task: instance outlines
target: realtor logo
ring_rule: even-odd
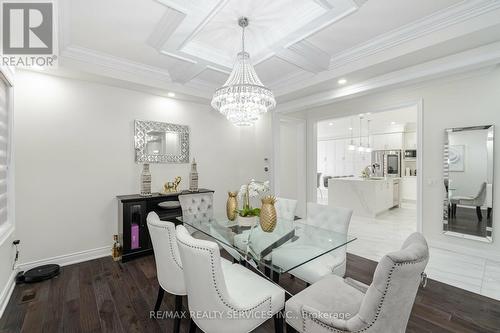
[[[44,1],[30,0],[33,2],[15,1],[8,1],[0,0],[2,3],[1,23],[2,51],[0,65],[5,66],[34,68],[39,67],[55,67],[57,64],[57,42],[55,34],[56,30],[54,26],[54,4],[50,1]]]
[[[40,55],[53,53],[53,3],[3,3],[2,27],[3,29],[3,55],[13,54],[20,55],[33,54]]]

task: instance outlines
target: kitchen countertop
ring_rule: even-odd
[[[345,181],[368,181],[366,182],[382,181],[399,180],[402,178],[398,177],[382,177],[384,178],[376,177],[369,178],[355,177],[345,177],[343,178],[330,178],[331,181],[340,181],[338,180]]]

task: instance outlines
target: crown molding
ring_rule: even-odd
[[[168,72],[168,71],[141,63],[99,52],[89,49],[77,46],[68,46],[63,52],[60,57],[75,60],[101,67],[131,74],[150,77],[161,81],[170,82],[172,81]]]
[[[146,65],[142,63],[136,62],[77,46],[69,46],[62,53],[59,61],[61,65],[66,65],[73,69],[91,73],[96,75],[105,76],[112,78],[161,89],[168,90],[172,90],[176,92],[200,98],[208,98],[210,91],[190,88],[184,85],[173,82],[168,71],[157,67]]]
[[[276,51],[276,57],[277,57],[306,71],[314,73],[318,73],[323,71],[328,70],[331,56],[326,52],[306,40],[302,40],[286,48],[282,49]]]
[[[398,85],[407,85],[450,75],[457,74],[493,65],[500,63],[500,42],[496,42],[488,45],[410,67],[379,76],[363,82],[349,86],[312,95],[302,98],[290,101],[279,105],[277,112],[282,113],[287,113],[301,111],[306,109],[334,103],[356,96],[362,95]]]
[[[353,48],[349,49],[331,57],[329,71],[382,51],[389,49],[407,42],[427,35],[455,24],[460,23],[478,16],[500,8],[500,1],[496,0],[474,0],[470,1],[465,1],[437,12],[407,25],[374,38]]]
[[[276,90],[284,88],[293,81],[301,81],[306,79],[309,78],[315,74],[306,71],[298,70],[289,73],[275,80],[270,82],[267,84],[272,90]]]

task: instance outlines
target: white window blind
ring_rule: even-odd
[[[3,81],[0,75],[0,226],[6,222],[8,217],[7,210],[7,178],[9,158],[8,159],[9,140],[10,136],[9,131],[8,99],[9,97],[7,84]]]

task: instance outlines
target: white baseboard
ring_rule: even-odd
[[[111,246],[105,246],[99,248],[87,250],[45,259],[38,260],[30,262],[18,264],[16,267],[18,271],[25,271],[38,266],[48,264],[57,264],[61,266],[65,266],[82,262],[104,257],[107,256],[111,256]]]
[[[15,279],[17,272],[16,270],[13,270],[5,286],[0,295],[0,318],[2,317],[5,310],[9,301],[15,286]]]

